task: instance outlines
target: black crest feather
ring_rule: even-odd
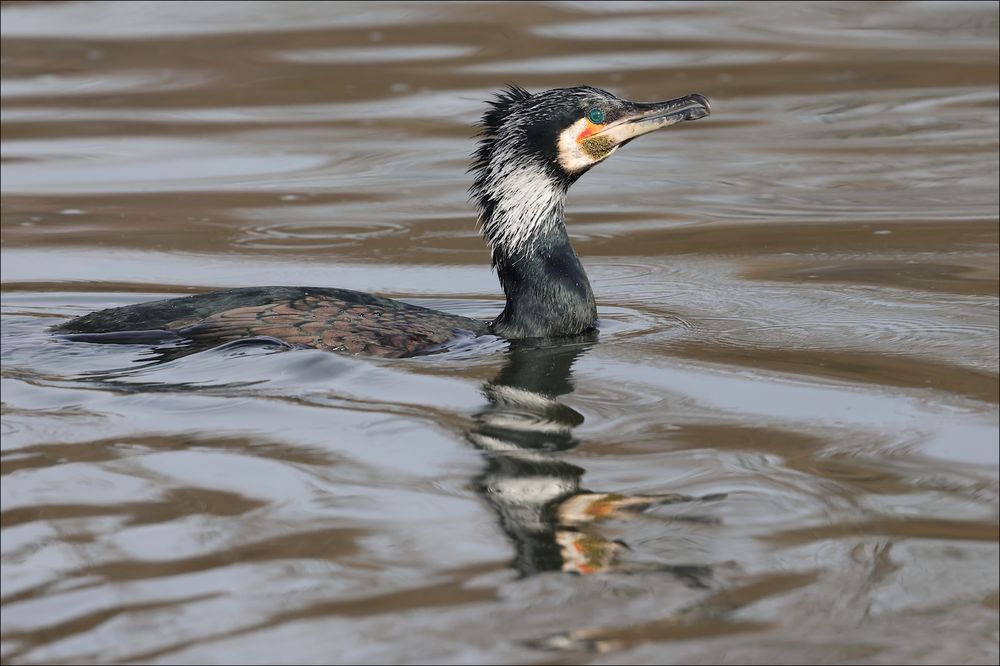
[[[472,157],[472,162],[468,172],[477,172],[481,175],[488,164],[491,155],[494,149],[498,130],[515,105],[525,102],[531,98],[531,93],[515,84],[510,83],[497,93],[495,99],[487,101],[488,108],[477,125],[478,130],[476,136],[481,139]],[[469,192],[476,192],[482,184],[477,177]]]
[[[526,90],[515,84],[510,83],[497,93],[495,99],[488,102],[491,108],[486,111],[480,123],[481,135],[496,129],[515,104],[529,100],[532,95]]]

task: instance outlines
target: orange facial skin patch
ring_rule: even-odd
[[[586,119],[586,124],[583,130],[577,137],[577,142],[583,141],[583,140],[597,132],[605,126],[595,124],[588,119]]]

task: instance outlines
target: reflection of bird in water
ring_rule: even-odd
[[[268,337],[292,345],[381,356],[406,356],[442,346],[458,336],[492,334],[511,339],[573,336],[594,329],[597,313],[589,281],[570,243],[564,223],[564,202],[569,187],[585,172],[640,135],[687,120],[701,119],[710,113],[707,98],[694,94],[660,103],[633,103],[591,86],[559,89],[532,94],[512,86],[499,95],[481,121],[481,142],[473,160],[474,181],[470,193],[479,213],[479,222],[507,299],[505,308],[493,321],[485,322],[354,291],[327,288],[255,287],[234,289],[103,310],[63,323],[54,329],[76,341],[149,344],[186,340],[195,349],[253,337]]]
[[[476,481],[476,489],[497,511],[502,528],[513,541],[516,549],[515,567],[524,575],[555,570],[585,574],[628,569],[619,564],[619,556],[629,548],[624,543],[601,536],[593,527],[602,520],[629,517],[657,505],[714,499],[720,496],[697,498],[674,494],[635,495],[591,492],[580,487],[585,470],[562,459],[560,453],[578,445],[571,431],[583,422],[582,415],[557,400],[558,396],[572,392],[571,366],[596,337],[592,334],[552,347],[531,347],[529,342],[513,344],[506,367],[483,390],[490,404],[477,415],[475,427],[466,434],[470,441],[487,455],[487,468]],[[676,575],[689,584],[700,586],[710,570],[700,565],[657,566]]]

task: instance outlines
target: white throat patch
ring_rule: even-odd
[[[546,226],[561,223],[566,190],[555,183],[542,165],[526,164],[503,151],[493,156],[488,168],[487,186],[482,193],[495,204],[490,219],[479,218],[484,234],[492,251],[500,249],[510,258],[524,254],[533,239],[537,238]]]

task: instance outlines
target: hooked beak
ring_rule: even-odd
[[[592,135],[592,137],[601,137],[612,142],[615,146],[619,146],[641,135],[685,121],[701,119],[710,115],[711,109],[708,99],[701,94],[695,93],[667,101],[651,103],[633,103],[631,112],[611,123]]]

